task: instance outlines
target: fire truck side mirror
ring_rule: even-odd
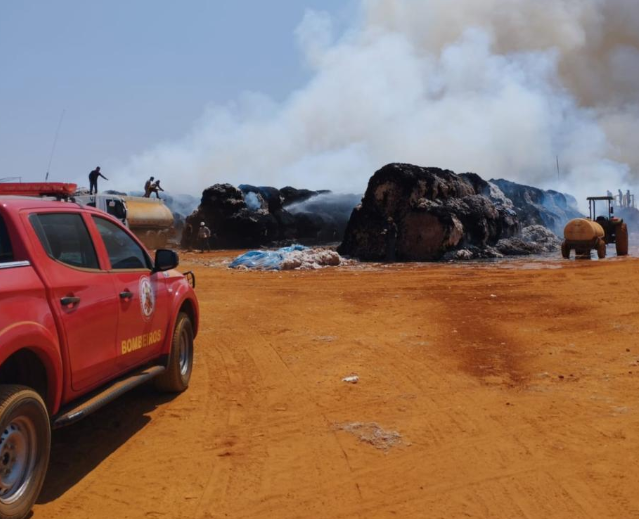
[[[175,251],[167,249],[159,249],[156,251],[154,272],[161,272],[177,268],[179,264],[179,256]]]

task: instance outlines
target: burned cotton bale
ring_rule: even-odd
[[[203,221],[213,233],[209,243],[210,248],[251,248],[299,242],[310,245],[334,243],[341,240],[351,211],[360,197],[332,194],[326,191],[299,190],[289,187],[279,190],[274,187],[242,185],[237,188],[229,184],[217,184],[205,189],[198,209],[187,218],[182,236],[182,246],[186,248],[198,246],[198,231]]]
[[[457,175],[451,171],[434,168],[425,168],[404,164],[390,164],[377,172],[371,179],[363,203],[354,210],[347,228],[345,238],[339,249],[339,253],[368,261],[378,261],[394,256],[401,261],[425,261],[441,259],[447,252],[471,246],[481,248],[494,245],[501,239],[516,235],[519,229],[518,219],[513,212],[498,206],[485,195],[478,193],[475,186],[486,187],[479,177],[467,175]],[[389,217],[398,230],[393,245],[388,239]],[[389,251],[389,246],[394,246],[395,250]]]
[[[578,209],[576,200],[573,196],[553,191],[545,191],[541,189],[516,183],[501,179],[489,181],[491,185],[497,187],[511,202],[523,227],[541,225],[560,235],[568,221],[582,216]]]

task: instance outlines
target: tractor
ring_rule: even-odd
[[[599,259],[606,258],[606,246],[615,243],[617,256],[624,256],[628,254],[628,232],[627,225],[622,219],[614,217],[613,196],[589,197],[589,219],[583,218],[571,220],[566,226],[564,232],[564,240],[562,244],[562,256],[569,260],[571,250],[575,250],[576,258],[590,258],[592,250],[596,250]],[[608,203],[608,216],[597,215],[596,208],[596,202]]]

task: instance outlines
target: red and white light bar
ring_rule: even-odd
[[[49,182],[35,183],[30,183],[0,183],[0,195],[25,196],[41,197],[42,196],[67,197],[71,196],[77,191],[77,184]]]

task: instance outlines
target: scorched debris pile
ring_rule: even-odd
[[[437,168],[425,168],[404,164],[391,164],[381,169],[371,178],[363,201],[353,212],[339,253],[367,261],[375,261],[393,258],[403,261],[429,261],[443,259],[463,259],[501,257],[505,255],[541,253],[556,249],[558,242],[555,236],[542,227],[522,228],[517,208],[495,183],[485,181],[475,174],[458,174]],[[524,219],[525,223],[539,223],[533,220]],[[389,232],[394,235],[389,240]],[[561,220],[562,214],[555,218]]]
[[[196,244],[197,232],[201,222],[205,222],[214,234],[210,246],[221,249],[251,248],[298,242],[310,245],[331,243],[341,241],[351,211],[359,199],[348,198],[343,206],[334,204],[329,191],[313,191],[288,187],[281,189],[243,185],[238,188],[228,184],[217,184],[205,189],[199,208],[187,219],[182,241],[183,247],[192,247]],[[308,211],[303,204],[312,200],[317,206],[310,204]]]
[[[577,209],[577,202],[575,198],[569,195],[550,190],[546,191],[533,187],[518,184],[510,181],[500,179],[490,181],[491,185],[497,186],[512,203],[523,227],[534,225],[542,225],[557,234],[562,234],[567,222],[575,218],[582,218],[581,214]]]

